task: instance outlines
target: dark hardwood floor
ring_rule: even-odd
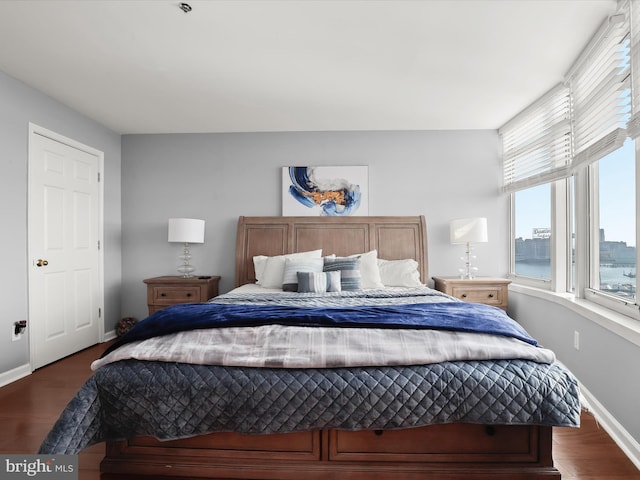
[[[82,384],[91,374],[89,364],[102,353],[108,344],[101,344],[93,347],[38,370],[29,376],[0,389],[0,453],[36,453],[41,442],[65,406]],[[583,412],[581,429],[560,428],[554,429],[554,461],[564,480],[640,480],[640,472],[600,427],[590,414]],[[80,480],[99,480],[99,464],[104,452],[104,443],[89,448],[79,455]]]

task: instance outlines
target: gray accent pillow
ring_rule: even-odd
[[[328,257],[324,257],[324,266],[323,270],[326,272],[333,271],[340,271],[341,275],[341,290],[359,290],[362,288],[361,283],[361,275],[359,267],[360,259],[356,257],[338,257],[332,258]]]
[[[333,271],[331,272],[297,272],[298,282],[298,293],[305,293],[340,292],[341,290],[341,271]]]

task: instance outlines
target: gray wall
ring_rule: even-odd
[[[0,374],[29,362],[28,338],[26,334],[20,341],[11,342],[10,329],[14,322],[23,319],[28,319],[27,196],[28,126],[31,122],[104,152],[105,230],[104,254],[105,258],[105,331],[112,330],[120,315],[121,245],[121,183],[121,136],[111,131],[18,81],[0,72],[0,204],[3,233],[0,237],[0,250],[2,257],[0,273],[1,308],[0,327]]]
[[[556,355],[576,376],[584,386],[633,437],[636,441],[640,441],[640,416],[637,411],[640,400],[640,384],[637,380],[638,359],[640,358],[640,347],[632,343],[561,305],[523,294],[511,292],[509,300],[509,314],[515,319],[544,346],[554,351]],[[578,331],[580,335],[580,350],[573,349],[574,331]]]
[[[281,215],[281,167],[293,165],[369,165],[369,215],[425,215],[429,232],[429,267],[431,275],[456,274],[464,247],[449,244],[449,221],[454,218],[473,216],[488,216],[489,243],[478,245],[477,252],[479,269],[483,275],[505,275],[507,271],[508,205],[506,197],[498,194],[501,178],[497,133],[493,131],[431,131],[427,132],[341,132],[135,135],[123,137],[122,191],[123,229],[123,314],[140,318],[146,315],[146,290],[142,280],[147,277],[175,274],[180,245],[167,243],[167,219],[171,217],[192,217],[206,219],[205,245],[193,245],[192,252],[196,273],[222,275],[221,291],[227,291],[234,286],[234,255],[237,217],[241,215]]]

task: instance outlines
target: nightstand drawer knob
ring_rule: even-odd
[[[467,296],[466,292],[465,294],[464,292],[461,296],[462,298],[466,298]]]
[[[190,292],[186,294],[186,297],[190,298],[192,296],[192,292],[191,294]]]
[[[494,294],[490,293],[488,296],[488,298],[494,298]]]
[[[166,295],[166,293],[161,293],[160,295],[161,297],[165,297]]]

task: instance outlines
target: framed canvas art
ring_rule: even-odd
[[[368,216],[368,166],[292,166],[282,168],[282,216]]]

